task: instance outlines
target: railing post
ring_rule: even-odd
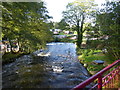
[[[101,74],[98,78],[98,90],[102,90],[102,76]]]
[[[120,81],[119,83],[120,79],[120,67],[119,65],[118,72],[118,87],[120,87]]]

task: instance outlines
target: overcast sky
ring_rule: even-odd
[[[63,12],[66,8],[66,6],[69,2],[76,1],[74,0],[43,0],[46,2],[46,6],[49,12],[49,15],[53,17],[53,21],[58,22],[62,19],[62,10]],[[96,3],[100,5],[103,1],[104,3],[104,0],[95,0]]]

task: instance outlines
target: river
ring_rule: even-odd
[[[75,44],[71,43],[56,43],[52,42],[54,43],[48,43],[47,46],[48,50],[46,51],[50,52],[50,56],[42,57],[34,57],[31,55],[25,55],[19,58],[17,58],[15,62],[8,64],[4,65],[2,68],[2,87],[5,88],[72,88],[74,87],[83,81],[90,77],[90,76],[87,71],[77,59],[76,50]]]

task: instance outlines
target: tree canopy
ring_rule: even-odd
[[[87,41],[90,43],[88,43],[91,48],[98,49],[104,49],[108,50],[105,52],[110,56],[114,57],[114,59],[119,59],[120,57],[120,46],[119,48],[120,44],[120,3],[116,1],[110,1],[112,2],[107,2],[103,4],[103,8],[97,11],[96,16],[95,26],[90,26],[91,28],[89,30],[89,34],[90,34],[92,38],[98,38],[95,40],[91,40]]]
[[[93,15],[92,14],[94,11],[93,7],[95,6],[93,2],[95,1],[93,0],[77,0],[73,2],[68,4],[66,8],[66,11],[63,11],[63,16],[67,23],[72,24],[70,25],[75,25],[77,33],[78,38],[77,41],[77,46],[80,47],[81,47],[82,40],[84,31],[85,31],[83,28],[84,25],[86,20],[88,20],[88,18],[91,19],[89,18]]]
[[[2,26],[3,39],[7,39],[12,40],[17,39],[19,43],[22,48],[29,48],[29,50],[31,50],[44,47],[47,41],[50,41],[52,36],[51,32],[49,30],[49,24],[47,23],[49,18],[51,18],[48,14],[47,8],[45,7],[44,2],[40,1],[42,2],[37,3],[39,2],[2,2],[2,6],[1,4],[2,10],[2,23],[1,28]]]
[[[102,35],[108,36],[108,39],[106,40],[104,40],[104,48],[106,48],[111,55],[115,57],[117,59],[119,59],[120,57],[120,46],[119,48],[120,44],[120,3],[116,1],[114,2],[107,2],[104,4],[105,8],[100,10],[97,16],[97,23],[100,27],[100,31]]]
[[[68,23],[66,23],[65,19],[61,19],[61,21],[59,22],[55,22],[54,24],[54,28],[64,30],[68,30],[70,27]]]

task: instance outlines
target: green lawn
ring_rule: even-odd
[[[114,62],[115,61],[110,60],[108,56],[102,53],[101,50],[96,50],[94,51],[90,50],[92,51],[86,50],[84,50],[84,54],[82,51],[82,55],[78,56],[78,60],[79,59],[82,64],[83,62],[83,66],[85,64],[87,64],[87,69],[89,72],[94,71],[96,72],[94,73],[96,73],[101,70],[105,67]],[[105,62],[104,64],[98,65],[94,64],[93,61],[96,60],[101,60]]]

